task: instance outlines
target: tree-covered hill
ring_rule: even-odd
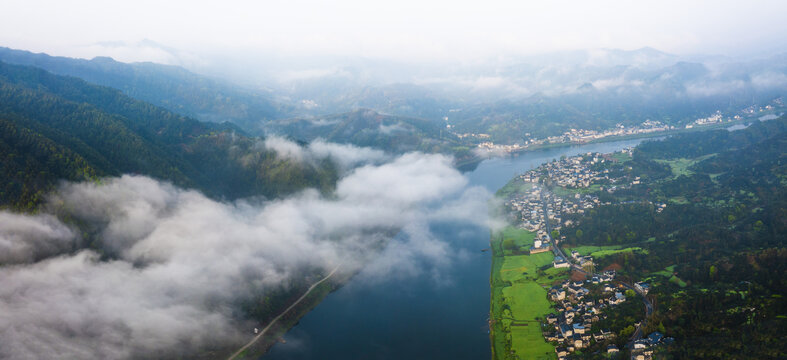
[[[321,138],[334,142],[381,148],[387,151],[398,153],[413,151],[452,153],[459,157],[470,156],[468,147],[457,136],[446,130],[441,123],[424,119],[382,114],[370,109],[358,109],[352,112],[309,119],[293,119],[274,121],[267,123],[268,130],[275,133],[286,134],[305,141]]]
[[[200,122],[129,97],[117,90],[90,84],[77,78],[58,76],[37,68],[0,63],[0,126],[3,130],[0,136],[1,176],[5,179],[0,190],[0,205],[29,210],[42,201],[44,194],[60,180],[78,181],[129,173],[142,174],[169,181],[181,186],[197,188],[214,197],[230,199],[256,195],[271,197],[312,186],[326,190],[332,187],[337,175],[333,165],[327,161],[319,165],[302,164],[277,157],[275,153],[257,145],[259,139],[249,138],[232,125]]]
[[[570,218],[574,223],[561,230],[567,245],[621,246],[643,248],[638,252],[619,252],[594,259],[597,268],[617,268],[622,276],[651,283],[650,297],[656,308],[644,333],[661,328],[677,340],[670,348],[660,350],[661,354],[679,358],[783,358],[787,352],[780,332],[785,326],[785,260],[787,256],[787,190],[787,116],[779,119],[756,123],[744,130],[729,132],[725,130],[679,135],[638,145],[630,160],[600,165],[609,170],[608,177],[619,179],[617,185],[641,179],[629,187],[622,187],[614,192],[599,190],[592,193],[607,204]]]
[[[75,76],[92,83],[120,90],[128,96],[145,101],[177,113],[205,121],[216,122],[231,121],[252,132],[256,132],[265,120],[284,117],[288,110],[287,106],[277,102],[263,92],[249,90],[190,72],[180,67],[149,63],[122,63],[106,57],[99,57],[89,60],[57,57],[0,47],[0,61],[12,64],[35,66],[59,75]]]

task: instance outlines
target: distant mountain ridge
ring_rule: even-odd
[[[260,124],[266,120],[285,117],[289,107],[281,104],[257,91],[252,91],[241,87],[193,73],[181,67],[144,62],[140,63],[122,63],[107,57],[97,57],[91,60],[57,57],[20,50],[0,47],[0,61],[12,64],[35,66],[59,75],[75,76],[95,84],[119,89],[128,96],[160,106],[177,113],[205,121],[216,122],[230,121],[251,132],[258,132]]]
[[[353,127],[364,134],[339,136],[326,122],[350,116],[357,109],[370,109],[380,114],[424,120],[444,130],[447,124],[458,134],[477,133],[490,134],[489,140],[504,144],[521,143],[527,139],[559,135],[571,129],[605,130],[617,125],[636,126],[647,120],[659,121],[668,125],[681,126],[719,111],[729,115],[753,105],[764,106],[781,97],[787,97],[787,56],[781,55],[758,60],[736,61],[727,58],[707,56],[682,57],[646,47],[634,50],[602,49],[567,51],[499,60],[488,63],[437,67],[361,59],[341,59],[339,64],[324,63],[317,58],[304,69],[288,69],[297,75],[277,84],[269,84],[281,102],[274,101],[271,92],[250,90],[195,74],[179,67],[145,63],[126,64],[102,57],[91,60],[71,59],[0,48],[0,61],[38,66],[56,73],[79,77],[90,82],[119,89],[127,95],[197,119],[218,122],[229,121],[256,135],[270,132],[300,139],[325,138],[339,142],[373,146],[397,152],[407,149],[439,148],[454,141],[441,135],[442,140],[422,146],[411,139],[408,146],[393,146],[388,135],[379,137],[379,124],[366,121],[369,128]],[[408,137],[435,137],[419,128],[419,122],[410,122]]]

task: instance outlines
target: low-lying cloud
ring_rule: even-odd
[[[382,151],[377,149],[356,146],[348,144],[339,144],[327,142],[321,139],[311,142],[308,146],[304,147],[288,139],[276,136],[270,136],[261,143],[266,149],[275,151],[279,158],[314,164],[319,161],[328,158],[345,170],[353,168],[357,166],[368,164],[378,164],[391,158]]]
[[[71,250],[75,237],[74,232],[51,215],[37,215],[33,216],[0,212],[0,264],[12,264],[30,262],[40,258]]]
[[[335,193],[327,197],[312,189],[287,198],[259,203],[254,201],[218,202],[192,190],[183,189],[145,177],[127,175],[94,183],[64,183],[51,198],[46,211],[71,220],[67,224],[50,214],[31,216],[0,212],[0,255],[0,311],[0,358],[64,358],[101,359],[191,357],[211,349],[222,353],[248,340],[255,323],[243,315],[238,304],[254,301],[270,291],[288,288],[308,275],[324,274],[338,266],[347,275],[364,266],[373,266],[371,276],[384,277],[395,271],[400,276],[435,270],[462,257],[450,244],[430,234],[429,221],[461,221],[487,224],[488,191],[468,187],[467,179],[451,167],[451,159],[440,155],[409,154],[385,161],[383,154],[366,148],[356,155],[347,152],[349,148],[320,142],[302,148],[276,140],[270,147],[305,161],[313,154],[328,154],[353,167],[338,183]],[[429,269],[419,268],[424,259],[431,264]],[[404,236],[390,237],[402,229]]]

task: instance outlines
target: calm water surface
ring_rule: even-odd
[[[489,304],[489,279],[491,263],[490,253],[479,251],[488,247],[489,229],[461,223],[432,224],[431,229],[436,236],[449,243],[465,255],[437,273],[425,271],[419,276],[395,277],[381,282],[353,281],[330,295],[285,335],[286,344],[276,344],[263,360],[304,359],[487,359],[491,357],[487,323]],[[484,187],[493,193],[516,175],[563,155],[569,156],[589,152],[610,152],[637,145],[643,139],[632,140],[550,149],[523,153],[515,157],[496,158],[483,161],[474,171],[466,173],[471,185]],[[425,269],[430,269],[429,264],[423,264]]]
[[[731,126],[726,128],[728,131],[732,131],[741,130],[746,128],[750,126],[753,122],[752,120],[752,122],[748,122],[734,125]],[[785,113],[780,113],[779,115],[773,114],[769,114],[761,116],[756,120],[763,121],[774,120],[780,118]]]

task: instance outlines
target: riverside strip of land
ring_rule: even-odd
[[[244,353],[259,341],[270,331],[272,327],[276,325],[280,318],[286,315],[308,297],[314,289],[318,287],[330,279],[337,271],[341,266],[341,264],[335,267],[329,274],[313,284],[306,290],[304,294],[278,315],[269,322],[267,326],[263,329],[246,344],[228,357],[228,360],[232,360],[238,358],[244,358]],[[278,335],[282,335],[284,333],[280,331]]]
[[[491,299],[490,334],[494,359],[520,358],[525,359],[548,359],[555,358],[554,347],[543,338],[540,321],[553,311],[547,297],[546,287],[553,282],[568,277],[568,269],[552,268],[553,255],[550,251],[531,255],[518,249],[527,249],[533,245],[537,233],[509,227],[492,236],[491,244],[493,253],[491,287],[492,294]]]

